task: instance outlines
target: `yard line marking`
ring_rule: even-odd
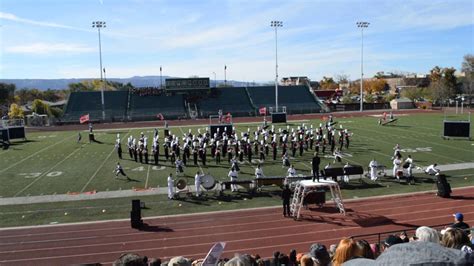
[[[83,144],[81,147],[77,148],[71,153],[63,159],[50,168],[35,179],[29,184],[22,189],[13,196],[15,197],[17,196],[26,190],[43,177],[56,167],[65,161],[73,155],[78,151],[82,149]]]
[[[363,136],[358,136],[360,137],[385,143],[390,144],[394,144],[387,141],[377,139],[373,138],[371,138]],[[431,155],[440,157],[446,159],[451,160],[454,158],[436,154],[438,153],[428,153]],[[457,160],[455,162],[465,162],[467,161]],[[369,151],[374,153],[383,154],[375,151],[374,151]],[[393,157],[386,155],[385,155],[391,158]]]
[[[80,192],[84,192],[84,191],[86,188],[95,177],[97,174],[102,168],[108,160],[112,154],[115,149],[115,147],[114,147],[103,162],[102,163],[90,178],[88,181],[83,187]],[[130,128],[129,131],[122,137],[121,142],[124,140],[126,136],[130,134]]]
[[[434,145],[436,145],[450,148],[454,149],[458,149],[458,150],[471,152],[471,151],[445,145],[436,143],[437,142],[432,142],[424,141],[418,138],[417,141],[419,141]],[[413,140],[410,138],[398,135],[387,133],[381,133],[381,135],[384,135],[396,137],[406,139],[408,139]],[[430,153],[430,155],[432,155],[440,157],[451,160],[454,159],[451,157],[440,155],[436,153]],[[387,143],[390,144],[394,144],[387,141],[375,139],[376,138],[370,138],[371,140],[375,140],[381,142]],[[359,130],[373,132],[370,130],[365,129],[361,128],[356,128]],[[467,161],[460,160],[456,160],[456,162],[465,162]],[[364,137],[367,138],[369,137]]]
[[[150,169],[150,165],[148,165],[147,176],[146,178],[145,189],[148,188],[148,184]]]
[[[32,157],[37,155],[42,152],[59,144],[76,135],[72,135],[66,138],[61,141],[54,144],[46,147],[34,153],[19,161],[2,170],[0,170],[0,173],[2,173],[15,166],[25,161],[26,160],[30,159]]]

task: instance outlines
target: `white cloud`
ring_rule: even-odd
[[[5,50],[6,52],[13,53],[31,54],[46,55],[60,53],[87,53],[97,50],[91,47],[79,44],[61,43],[32,43],[34,44],[12,46],[10,47],[6,47]]]
[[[33,20],[29,19],[21,18],[15,15],[10,13],[0,12],[0,19],[6,20],[23,23],[37,26],[48,27],[58,28],[75,30],[82,31],[90,31],[90,29],[80,28],[70,26],[51,22]]]

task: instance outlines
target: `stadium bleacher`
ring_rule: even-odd
[[[184,107],[184,102],[183,95],[174,95],[166,96],[165,94],[157,95],[152,95],[142,96],[135,94],[130,94],[130,106],[129,113],[130,119],[135,121],[152,120],[156,120],[157,114],[161,113],[166,119],[175,119],[186,116],[186,111]]]
[[[203,98],[198,102],[199,110],[201,117],[207,117],[210,115],[215,115],[219,109],[226,113],[232,113],[233,116],[251,116],[255,115],[255,107],[253,107],[250,100],[245,87],[230,87],[228,88],[218,88],[214,89],[214,93],[207,97]]]
[[[91,120],[102,120],[101,91],[93,91],[91,92],[74,92],[70,94],[63,119],[64,122],[75,122],[79,121],[79,117],[86,114],[89,114]],[[107,121],[120,121],[124,120],[126,116],[128,97],[128,91],[104,91],[104,98],[106,118]]]
[[[317,113],[321,112],[324,109],[321,104],[317,101],[315,96],[311,93],[308,87],[304,86],[278,86],[278,98],[280,106],[286,106],[288,114]],[[268,108],[275,105],[275,86],[261,86],[259,87],[248,87],[247,89],[253,102],[257,108],[266,107]]]

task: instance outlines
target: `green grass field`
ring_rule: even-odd
[[[137,138],[142,131],[152,139],[153,128],[132,129],[96,131],[95,137],[103,144],[94,143],[90,144],[85,140],[86,132],[83,133],[82,143],[76,143],[78,132],[36,132],[27,134],[28,141],[24,142],[15,141],[9,150],[0,150],[0,197],[12,197],[58,194],[73,192],[126,190],[124,189],[166,186],[166,178],[169,173],[175,173],[174,165],[164,161],[158,166],[140,164],[130,160],[125,143],[130,134]],[[357,117],[336,118],[340,125],[354,133],[349,150],[342,150],[347,155],[342,159],[352,164],[363,165],[365,169],[372,158],[376,158],[378,162],[387,166],[387,174],[391,175],[391,158],[395,144],[401,144],[403,156],[411,154],[417,166],[426,166],[434,162],[441,165],[459,163],[474,162],[474,142],[465,139],[445,140],[441,138],[443,115],[439,114],[400,115],[397,124],[392,126],[379,126],[375,117],[355,118]],[[55,220],[65,222],[111,218],[126,218],[128,211],[107,212],[102,218],[88,215],[89,210],[102,209],[104,205],[113,210],[131,199],[119,199],[8,206],[0,206],[1,227],[24,224],[38,224],[51,222],[51,218],[37,219],[45,213],[54,213],[57,209],[62,214],[64,209],[84,210],[77,212],[77,216],[60,217]],[[169,203],[164,195],[144,197],[149,201],[162,205],[149,213],[156,215],[187,212],[274,205],[278,203],[278,197],[271,193],[267,197],[262,196],[243,201],[247,196],[242,196],[237,200],[238,204],[218,204],[219,199],[206,201],[176,210],[165,206],[176,206],[175,202]],[[351,185],[342,190],[344,197],[361,197],[391,193],[412,192],[433,189],[433,183],[420,181],[416,186],[405,186],[398,184],[387,178],[376,184],[370,180],[359,184]],[[182,178],[187,178],[190,185],[197,170],[211,175],[217,180],[226,182],[229,165],[225,158],[219,166],[208,156],[208,166],[193,166],[189,163]],[[114,179],[113,170],[118,158],[113,146],[117,132],[121,135],[124,154],[121,164],[132,180]],[[449,172],[449,179],[453,186],[464,186],[473,185],[474,168]],[[274,161],[269,157],[262,165],[266,176],[286,176],[286,168],[281,168],[281,160]],[[312,152],[305,152],[304,156],[292,159],[298,174],[310,175]],[[246,161],[241,167],[239,179],[254,179],[254,165]],[[194,132],[206,126],[171,127],[172,134],[181,136],[190,129]],[[288,124],[293,127],[303,123],[317,127],[321,119]],[[238,132],[246,131],[249,126],[253,132],[257,124],[243,125],[235,125]],[[27,219],[23,222],[15,219],[2,219],[13,213]],[[325,165],[334,159],[323,157],[321,165]]]

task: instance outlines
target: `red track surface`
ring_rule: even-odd
[[[123,253],[134,252],[151,257],[167,258],[180,255],[190,258],[203,258],[214,242],[223,241],[227,243],[223,257],[232,257],[234,253],[244,253],[259,254],[263,257],[269,257],[277,250],[287,253],[293,248],[300,252],[308,252],[310,244],[318,242],[328,245],[337,243],[342,237],[404,229],[413,226],[446,224],[452,222],[452,212],[463,212],[467,223],[474,224],[474,187],[455,190],[452,199],[444,199],[437,197],[432,193],[427,193],[361,200],[346,202],[347,216],[340,214],[329,203],[325,208],[304,211],[301,222],[282,217],[281,208],[271,208],[203,214],[146,219],[150,227],[144,231],[131,230],[129,221],[116,221],[84,224],[49,226],[7,230],[0,230],[0,265],[63,265],[94,262],[111,263]],[[375,238],[366,240],[374,242]]]

